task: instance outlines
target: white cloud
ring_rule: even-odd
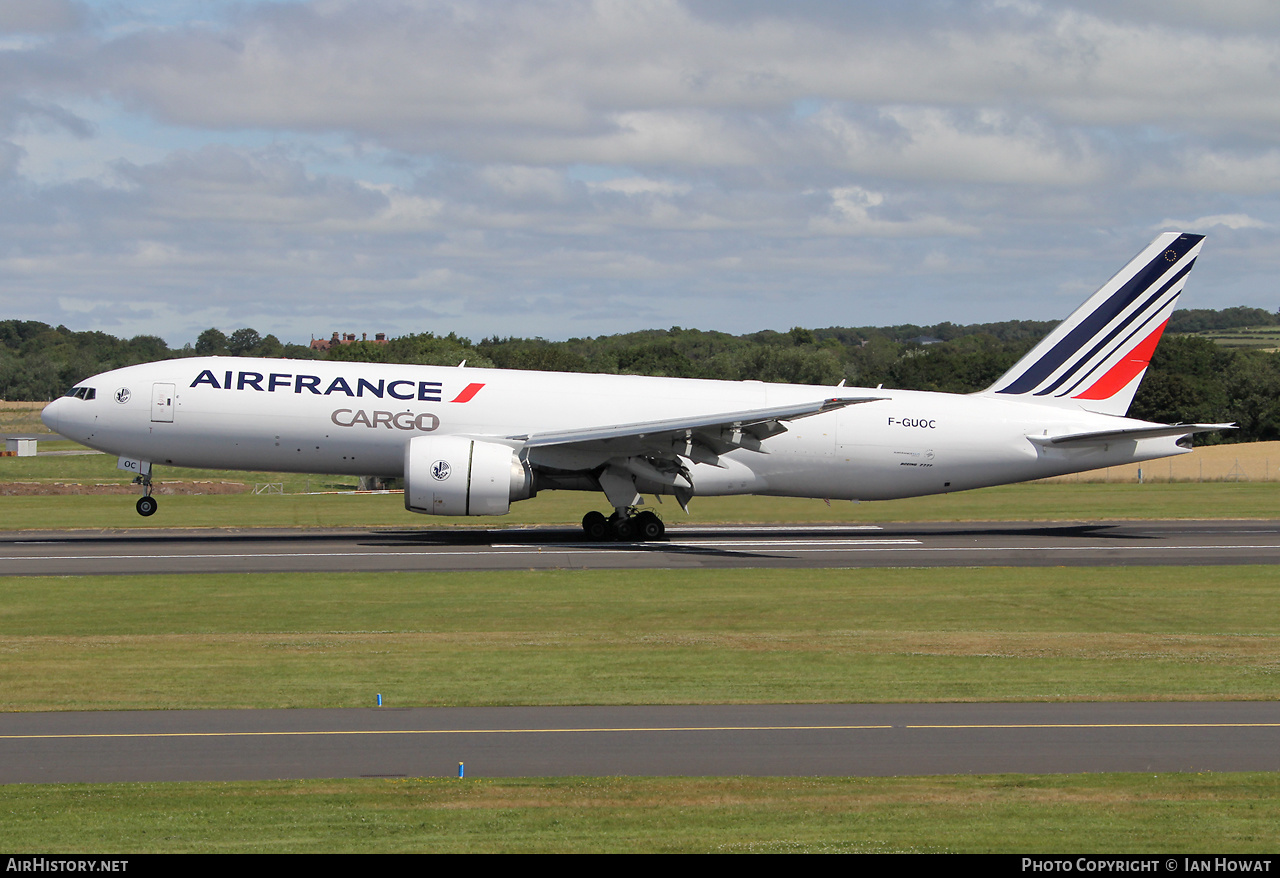
[[[1138,182],[1143,185],[1158,186],[1174,184],[1208,191],[1247,194],[1280,192],[1280,149],[1220,149],[1202,147],[1183,151],[1175,156],[1172,173],[1162,168],[1148,168]]]
[[[72,30],[82,23],[85,13],[83,5],[69,0],[6,0],[0,7],[0,33],[48,34]]]
[[[621,193],[630,196],[652,195],[670,198],[688,194],[691,190],[691,185],[641,177],[620,177],[612,179],[587,183],[588,188],[594,191]]]
[[[977,13],[950,30],[934,30],[927,15],[914,28],[864,29],[854,20],[843,30],[800,19],[757,17],[727,24],[698,18],[675,2],[425,3],[408,6],[383,0],[263,7],[220,30],[207,27],[136,33],[105,45],[95,61],[103,87],[176,123],[217,127],[233,125],[361,131],[399,144],[435,148],[457,134],[439,126],[474,125],[481,139],[519,130],[593,139],[611,124],[644,131],[679,110],[770,111],[809,96],[864,103],[957,103],[977,107],[1016,97],[1059,104],[1090,119],[1123,107],[1135,123],[1174,112],[1219,112],[1238,98],[1254,112],[1259,101],[1268,103],[1277,50],[1273,42],[1253,35],[1205,35],[1167,28],[1160,20],[1141,26],[1068,10],[1032,15],[1004,28]],[[1197,96],[1217,95],[1215,107],[1193,107]]]
[[[1239,0],[1212,9],[1184,0],[855,4],[766,4],[711,0],[326,0],[133,7],[25,1],[0,8],[0,31],[14,34],[0,62],[0,311],[54,321],[67,314],[104,321],[111,308],[74,310],[73,302],[140,302],[164,335],[189,334],[214,313],[293,339],[369,309],[447,325],[387,327],[529,334],[593,333],[674,323],[743,330],[783,324],[913,319],[922,309],[953,320],[1040,316],[1027,277],[1071,285],[1082,264],[1125,259],[1147,241],[1155,217],[1200,217],[1186,226],[1231,231],[1251,249],[1220,268],[1237,277],[1197,289],[1273,297],[1264,250],[1280,219],[1280,105],[1273,86],[1280,63],[1280,16],[1273,5]],[[12,31],[13,11],[45,17]],[[867,300],[848,308],[852,288]]]
[[[830,108],[813,116],[812,123],[827,136],[840,164],[851,170],[901,178],[1054,185],[1096,181],[1106,174],[1106,166],[1083,137],[1056,131],[1036,120],[999,111],[958,112],[929,108],[893,106],[882,109],[873,121],[846,118]]]
[[[566,187],[563,175],[551,169],[522,166],[491,166],[481,169],[479,176],[483,182],[508,198],[523,200],[527,199],[560,201],[566,197]]]
[[[885,197],[882,193],[870,191],[858,186],[847,186],[830,189],[831,206],[828,215],[811,218],[809,227],[814,233],[832,235],[887,236],[949,236],[974,234],[976,230],[936,216],[912,218],[883,216],[880,209],[885,205]]]
[[[1184,229],[1190,231],[1200,231],[1220,227],[1232,230],[1251,229],[1271,229],[1274,225],[1243,214],[1227,214],[1206,216],[1191,220],[1166,220],[1154,227],[1161,230],[1172,229]]]

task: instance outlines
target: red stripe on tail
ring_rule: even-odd
[[[1162,324],[1089,388],[1072,398],[1095,400],[1108,399],[1123,389],[1147,367],[1168,321]]]

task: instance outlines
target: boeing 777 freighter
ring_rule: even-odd
[[[452,516],[505,515],[512,503],[551,489],[603,492],[614,513],[588,512],[582,526],[591,539],[653,539],[663,536],[663,521],[643,507],[642,495],[673,495],[683,508],[695,496],[746,494],[857,500],[889,499],[951,492],[1034,479],[1186,453],[1195,432],[1227,428],[1224,424],[1160,424],[1127,418],[1126,413],[1201,247],[1203,236],[1170,232],[1159,236],[991,387],[975,394],[959,394],[615,375],[227,357],[172,359],[94,375],[45,408],[41,418],[54,432],[114,455],[141,479],[138,513],[151,516],[158,506],[151,490],[152,465],[403,477],[405,507],[412,512]]]

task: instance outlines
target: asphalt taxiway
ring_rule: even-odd
[[[12,575],[79,575],[216,572],[421,571],[441,570],[886,567],[1223,565],[1280,563],[1280,520],[1182,521],[919,523],[873,525],[670,527],[663,541],[588,543],[578,528],[535,527],[521,528],[230,529],[73,531],[21,531],[0,535],[0,571]]]
[[[460,762],[469,777],[564,776],[866,776],[1123,771],[1272,771],[1280,769],[1280,705],[1265,702],[1105,703],[435,708],[334,710],[179,711],[0,714],[0,783],[244,780],[350,777],[456,776]]]

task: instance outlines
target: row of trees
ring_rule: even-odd
[[[617,373],[824,385],[878,386],[963,393],[988,387],[1054,326],[1052,322],[1016,321],[989,324],[802,329],[737,336],[678,327],[560,342],[520,338],[486,339],[476,343],[457,335],[412,334],[381,344],[366,341],[336,346],[326,354],[242,327],[228,335],[214,328],[201,333],[196,342],[172,351],[159,337],[139,336],[124,341],[100,332],[77,332],[32,321],[0,321],[0,399],[51,400],[88,375],[141,362],[194,355],[227,355],[447,365],[562,371]],[[1275,316],[1258,309],[1235,308],[1222,311],[1177,311],[1135,400],[1131,415],[1156,421],[1236,421],[1242,429],[1208,441],[1280,440],[1280,353],[1223,348],[1204,338],[1174,333],[1279,323]]]

